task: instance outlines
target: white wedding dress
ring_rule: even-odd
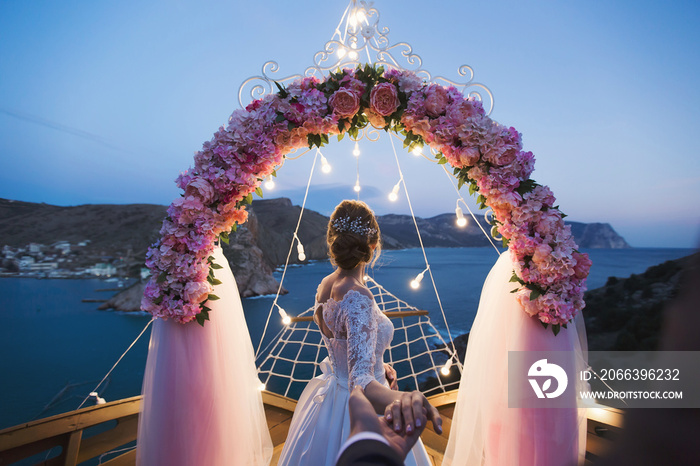
[[[348,408],[349,391],[356,385],[364,387],[374,379],[387,386],[383,364],[383,354],[392,341],[394,328],[392,323],[379,309],[374,300],[352,289],[339,301],[330,299],[323,304],[322,314],[324,321],[333,334],[335,338],[322,337],[330,355],[321,364],[322,374],[309,382],[298,401],[283,450],[278,465],[307,465],[311,466],[334,465],[339,449],[350,433],[350,422]],[[406,465],[431,465],[430,461],[420,439],[406,458]],[[318,307],[320,303],[316,303],[314,309]]]

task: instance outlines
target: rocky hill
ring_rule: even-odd
[[[652,351],[657,349],[663,320],[663,312],[672,299],[678,294],[682,281],[683,271],[690,264],[697,263],[697,254],[675,260],[671,260],[651,267],[641,274],[634,274],[627,278],[609,277],[607,283],[602,287],[586,292],[585,297],[586,306],[583,313],[588,341],[588,350],[593,351]],[[469,333],[455,337],[454,341],[459,359],[463,362],[469,338]]]
[[[52,244],[58,241],[69,241],[72,245],[89,239],[87,247],[71,251],[74,267],[85,267],[98,262],[118,260],[120,273],[132,275],[140,270],[146,250],[157,238],[162,220],[166,214],[166,206],[146,204],[116,205],[85,205],[66,207],[0,199],[0,246],[22,248],[31,243]],[[243,297],[277,292],[278,285],[272,274],[275,267],[285,263],[301,208],[285,198],[267,200],[256,200],[251,207],[249,221],[231,236],[231,244],[224,249]],[[477,247],[490,245],[472,218],[465,228],[457,228],[454,214],[442,214],[426,219],[416,218],[424,246],[429,247]],[[298,235],[303,244],[308,260],[320,260],[328,258],[325,237],[328,218],[307,208],[302,217]],[[411,216],[390,214],[378,217],[385,249],[401,249],[419,247],[419,241]],[[607,224],[596,223],[588,224],[571,222],[572,230],[580,247],[617,248],[630,246]],[[477,218],[486,232],[491,231],[482,216]],[[290,257],[290,264],[299,262],[294,248]]]
[[[587,292],[585,296],[586,306],[583,313],[587,329],[590,350],[645,351],[657,349],[661,328],[663,311],[667,305],[678,293],[684,268],[694,260],[692,255],[680,259],[668,261],[649,268],[642,274],[634,274],[627,278],[609,277],[605,286]]]

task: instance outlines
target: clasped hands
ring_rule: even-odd
[[[395,451],[404,458],[415,444],[429,421],[433,423],[434,429],[438,434],[442,434],[442,419],[437,409],[431,405],[422,393],[418,391],[408,392],[397,392],[397,397],[393,402],[386,406],[383,417],[378,417],[372,405],[360,387],[356,386],[352,391],[349,401],[349,406],[351,425],[351,436],[363,431],[375,432],[383,436]]]

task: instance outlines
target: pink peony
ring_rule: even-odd
[[[574,273],[576,278],[580,280],[586,279],[588,275],[592,262],[587,254],[578,252],[574,252],[572,256],[576,260],[576,264],[574,267]]]
[[[399,105],[398,92],[396,86],[389,82],[385,82],[376,85],[370,92],[370,107],[372,111],[381,116],[388,116],[394,113],[397,109]]]
[[[376,128],[380,129],[386,127],[386,122],[385,117],[376,113],[371,110],[365,110],[365,114],[368,119],[369,123]]]
[[[351,118],[357,113],[360,107],[360,100],[358,95],[350,90],[341,88],[332,95],[329,100],[329,105],[333,108],[333,112],[342,118]]]
[[[437,117],[443,114],[445,111],[449,102],[449,98],[447,90],[443,87],[434,83],[433,85],[429,86],[426,92],[425,105],[426,113],[432,117]]]
[[[211,203],[215,199],[215,194],[214,190],[212,186],[205,178],[198,177],[190,181],[187,186],[185,190],[185,196],[196,196],[200,198],[202,203],[206,205]]]

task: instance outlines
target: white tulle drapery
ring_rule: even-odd
[[[443,465],[510,466],[549,466],[576,465],[585,453],[586,410],[577,408],[573,399],[571,408],[508,408],[508,351],[570,351],[571,367],[584,368],[587,347],[584,325],[571,325],[555,336],[551,329],[544,329],[538,320],[527,315],[511,292],[517,285],[509,281],[513,270],[511,254],[507,252],[502,254],[490,272],[484,284],[477,314],[470,333],[458,396]]]
[[[211,319],[203,327],[194,322],[183,324],[157,319],[152,332],[143,386],[143,403],[139,423],[137,447],[137,464],[142,466],[213,465],[268,465],[272,456],[272,445],[266,420],[254,360],[254,354],[235,280],[221,249],[216,247],[213,260],[224,268],[215,271],[215,277],[223,283],[216,286],[214,292],[221,299],[207,302]]]

